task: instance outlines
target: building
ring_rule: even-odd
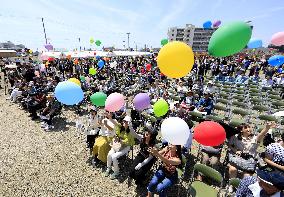
[[[206,29],[202,28],[195,27],[194,25],[190,24],[186,24],[185,28],[173,27],[168,29],[168,40],[171,41],[182,41],[186,43],[192,47],[193,51],[198,52],[203,52],[207,51],[209,41],[212,35],[217,28]]]
[[[25,49],[25,46],[21,44],[17,45],[16,45],[12,42],[11,41],[7,41],[7,42],[0,43],[0,49],[4,49],[17,50]]]

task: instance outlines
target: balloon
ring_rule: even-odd
[[[90,39],[90,44],[93,44],[94,42],[94,38],[92,36]]]
[[[187,124],[183,119],[176,117],[169,117],[162,122],[161,127],[161,132],[162,138],[171,144],[176,145],[185,145],[187,141],[191,136],[191,132],[188,125]]]
[[[66,56],[68,58],[66,59],[71,59],[71,55],[70,54]]]
[[[95,44],[98,46],[102,45],[101,44],[101,41],[100,40],[96,40]]]
[[[218,123],[213,121],[204,121],[197,125],[194,129],[194,139],[201,144],[207,146],[217,146],[221,144],[225,141],[226,137],[226,133],[224,128]]]
[[[44,47],[48,50],[49,52],[49,50],[53,50],[53,45],[49,44],[44,45]]]
[[[90,98],[91,101],[93,105],[95,105],[99,107],[100,106],[105,106],[106,98],[107,100],[107,95],[105,93],[101,92],[97,92],[97,93],[92,94]]]
[[[55,60],[53,57],[49,57],[48,60],[50,62]]]
[[[239,52],[240,51],[245,48],[251,37],[252,31],[250,25],[244,22],[233,22],[222,26],[215,31],[210,39],[208,47],[208,51],[210,55],[217,57],[223,57],[232,55]]]
[[[46,55],[42,54],[40,57],[41,60],[43,61],[48,60],[49,57]]]
[[[251,39],[247,45],[248,48],[253,49],[262,47],[262,40],[258,39]]]
[[[168,43],[168,39],[162,39],[161,42],[162,47],[163,46],[167,44]]]
[[[97,72],[95,68],[90,68],[89,71],[90,76],[91,75],[95,75]]]
[[[103,60],[101,60],[98,62],[98,66],[101,70],[103,68],[104,64],[105,64]]]
[[[274,46],[279,46],[284,45],[284,32],[277,32],[279,33],[275,33],[272,37],[271,40],[271,44],[276,45]]]
[[[34,52],[30,49],[29,52],[31,54]]]
[[[219,20],[218,20],[213,23],[213,27],[219,27],[221,25],[221,21]]]
[[[151,64],[147,64],[146,66],[146,70],[149,71],[151,70]]]
[[[75,63],[77,65],[79,62],[78,58],[77,60],[76,58],[74,61],[74,65]]]
[[[284,56],[282,55],[275,55],[273,56],[268,59],[268,63],[272,66],[279,66],[283,64],[284,64]]]
[[[81,86],[81,84],[79,80],[75,78],[70,78],[68,81],[72,82],[80,86]]]
[[[101,58],[98,54],[96,57],[97,61],[98,60]]]
[[[179,41],[172,41],[174,42],[169,42],[169,43],[162,47],[158,54],[157,60],[158,66],[161,72],[165,75],[171,78],[180,78],[186,76],[191,70],[193,66],[194,62],[194,55],[192,50],[191,47],[184,43]]]
[[[63,81],[65,82],[59,82],[55,89],[55,96],[59,102],[60,102],[67,105],[72,105],[77,104],[83,100],[84,96],[84,94],[81,88],[76,84],[72,82],[68,81]]]
[[[94,52],[94,56],[96,56],[96,52]]]
[[[48,66],[49,65],[49,61],[48,60],[45,64],[45,66]]]
[[[150,98],[147,93],[140,93],[138,94],[134,97],[134,98],[133,102],[136,110],[143,111],[141,110],[147,109],[150,105]]]
[[[211,28],[212,24],[212,22],[211,21],[207,21],[203,23],[203,27],[204,29],[208,29]]]
[[[120,110],[124,105],[125,104],[124,97],[122,94],[117,93],[113,93],[109,95],[106,100],[105,105],[105,109],[110,112],[114,112]]]
[[[80,76],[80,80],[83,82],[87,80],[86,79],[85,76]]]
[[[167,102],[163,99],[159,99],[154,105],[153,107],[155,116],[158,117],[160,117],[164,115],[168,112],[169,108],[169,106]]]

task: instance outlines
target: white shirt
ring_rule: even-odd
[[[259,182],[257,182],[253,184],[248,186],[248,187],[251,191],[254,197],[260,197],[260,193],[263,188],[261,186],[260,188]],[[278,192],[274,194],[269,197],[280,197],[280,192]]]
[[[114,130],[110,130],[104,125],[104,121],[107,120],[107,124],[112,128],[114,128],[114,124],[109,120],[106,118],[102,120],[102,126],[100,132],[99,130],[99,135],[103,136],[112,137],[115,135],[115,131]]]

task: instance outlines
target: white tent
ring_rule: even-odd
[[[70,51],[66,52],[44,52],[40,55],[57,58],[61,58],[63,53],[66,56],[71,55],[72,58],[82,58],[91,57],[95,57],[95,55],[94,55],[96,52],[96,56],[106,57],[121,56],[140,56],[151,55],[151,53],[147,52],[128,51],[115,51],[111,52],[97,51]]]

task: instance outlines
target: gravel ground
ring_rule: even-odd
[[[5,100],[4,90],[0,90],[0,115],[1,119],[0,126],[0,196],[67,196],[94,196],[99,197],[112,196],[116,197],[123,196],[145,196],[145,188],[136,188],[133,182],[130,184],[125,174],[118,180],[113,181],[103,176],[102,168],[94,168],[88,164],[88,151],[86,148],[84,136],[78,137],[74,125],[74,119],[73,112],[68,111],[63,113],[63,119],[53,131],[46,132],[41,129],[39,122],[31,121],[26,112],[19,109],[17,104],[12,104]],[[128,161],[123,161],[122,165],[129,165]],[[122,168],[123,171],[128,168]]]

